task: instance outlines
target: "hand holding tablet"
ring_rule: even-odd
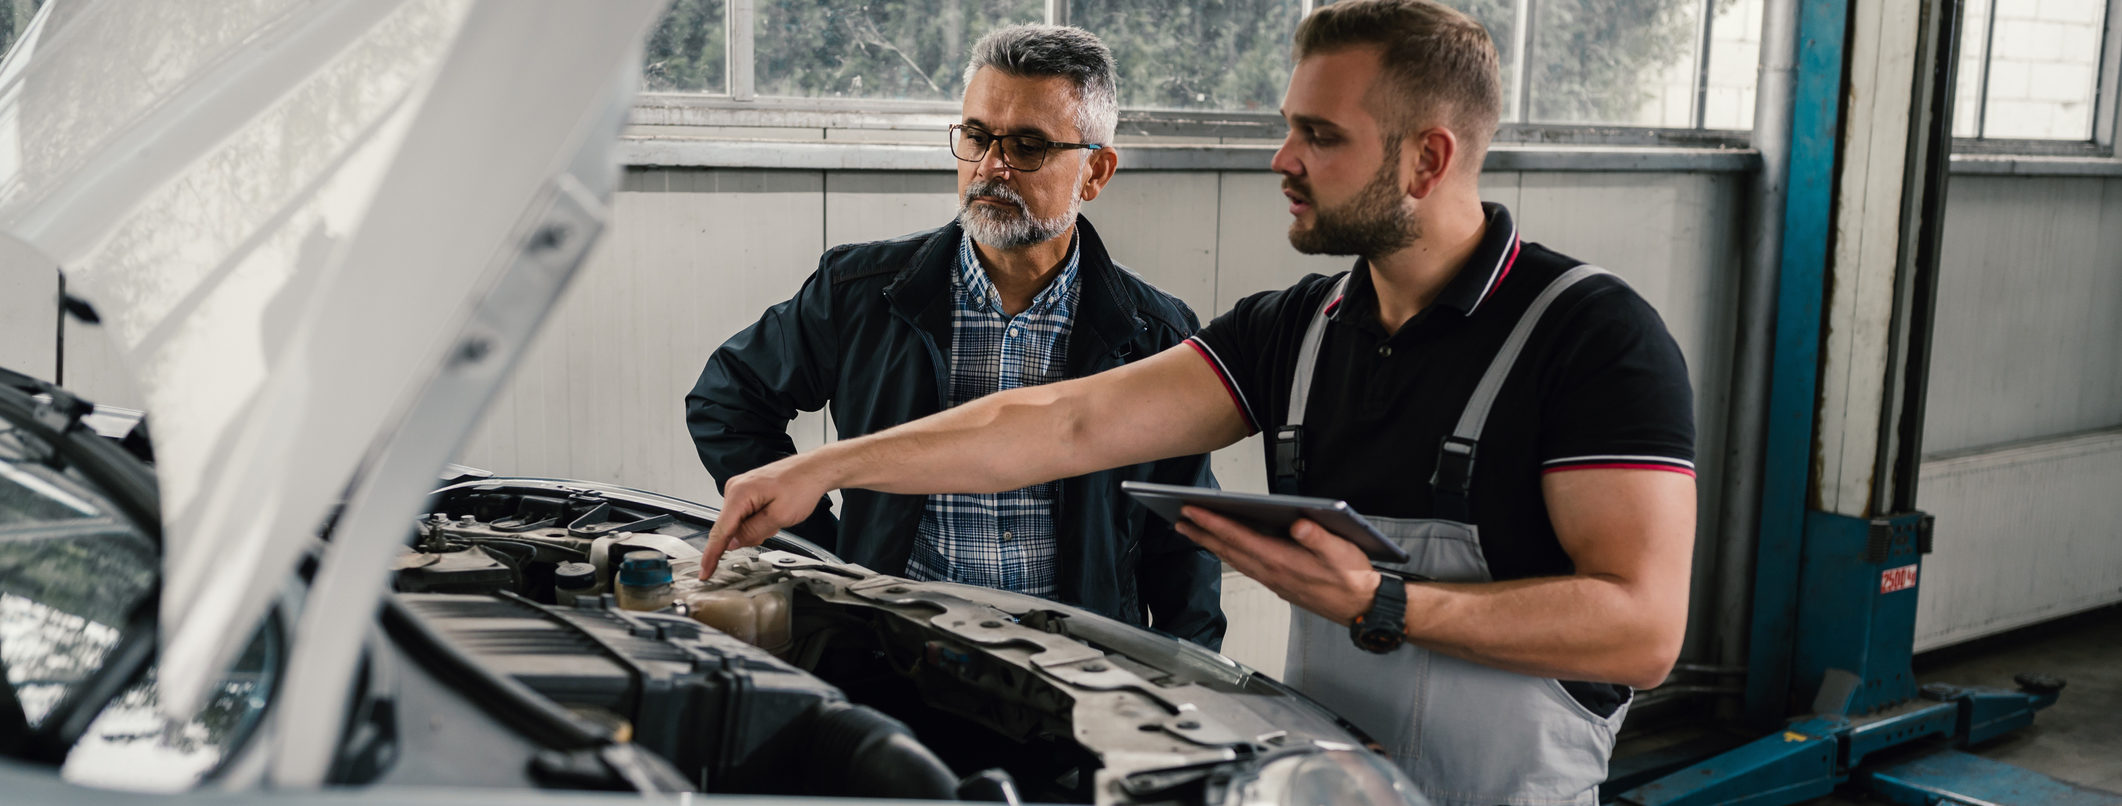
[[[1182,508],[1189,505],[1202,507],[1242,523],[1263,534],[1287,539],[1290,526],[1301,517],[1311,519],[1332,533],[1358,546],[1375,562],[1399,563],[1409,560],[1411,556],[1388,539],[1344,501],[1311,497],[1230,492],[1207,488],[1125,481],[1121,489],[1153,511],[1175,524],[1183,521]]]

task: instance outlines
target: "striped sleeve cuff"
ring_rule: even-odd
[[[1599,469],[1636,469],[1659,470],[1679,473],[1692,477],[1696,476],[1695,464],[1690,460],[1654,455],[1585,455],[1545,460],[1542,465],[1542,474],[1576,470]]]
[[[1202,357],[1216,375],[1234,404],[1238,408],[1248,427],[1248,435],[1258,433],[1260,429],[1246,400],[1242,391],[1233,378],[1227,367],[1212,349],[1197,336],[1189,338],[1184,342]]]

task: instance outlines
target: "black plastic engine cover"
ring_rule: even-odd
[[[603,606],[551,607],[509,594],[489,596],[402,594],[399,599],[409,610],[493,672],[511,678],[563,706],[614,715],[631,723],[633,742],[666,758],[707,792],[766,793],[790,791],[785,771],[798,768],[813,710],[822,704],[846,701],[841,690],[749,644],[683,617],[630,612]]]

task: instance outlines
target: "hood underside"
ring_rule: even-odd
[[[61,268],[69,293],[92,304],[153,419],[165,543],[160,680],[165,703],[187,710],[237,649],[341,500],[349,500],[318,579],[319,590],[360,597],[333,605],[367,615],[407,512],[411,512],[600,228],[618,168],[611,152],[631,96],[641,40],[662,4],[657,0],[588,3],[524,0],[224,0],[152,3],[49,2],[0,69],[0,230]],[[311,607],[295,653],[297,670],[327,642],[350,654],[359,630],[317,631],[324,616]],[[355,506],[393,511],[375,520],[357,516]]]

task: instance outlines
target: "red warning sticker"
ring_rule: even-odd
[[[1884,570],[1881,575],[1880,588],[1880,593],[1885,594],[1910,589],[1916,587],[1918,566],[1913,564]]]

